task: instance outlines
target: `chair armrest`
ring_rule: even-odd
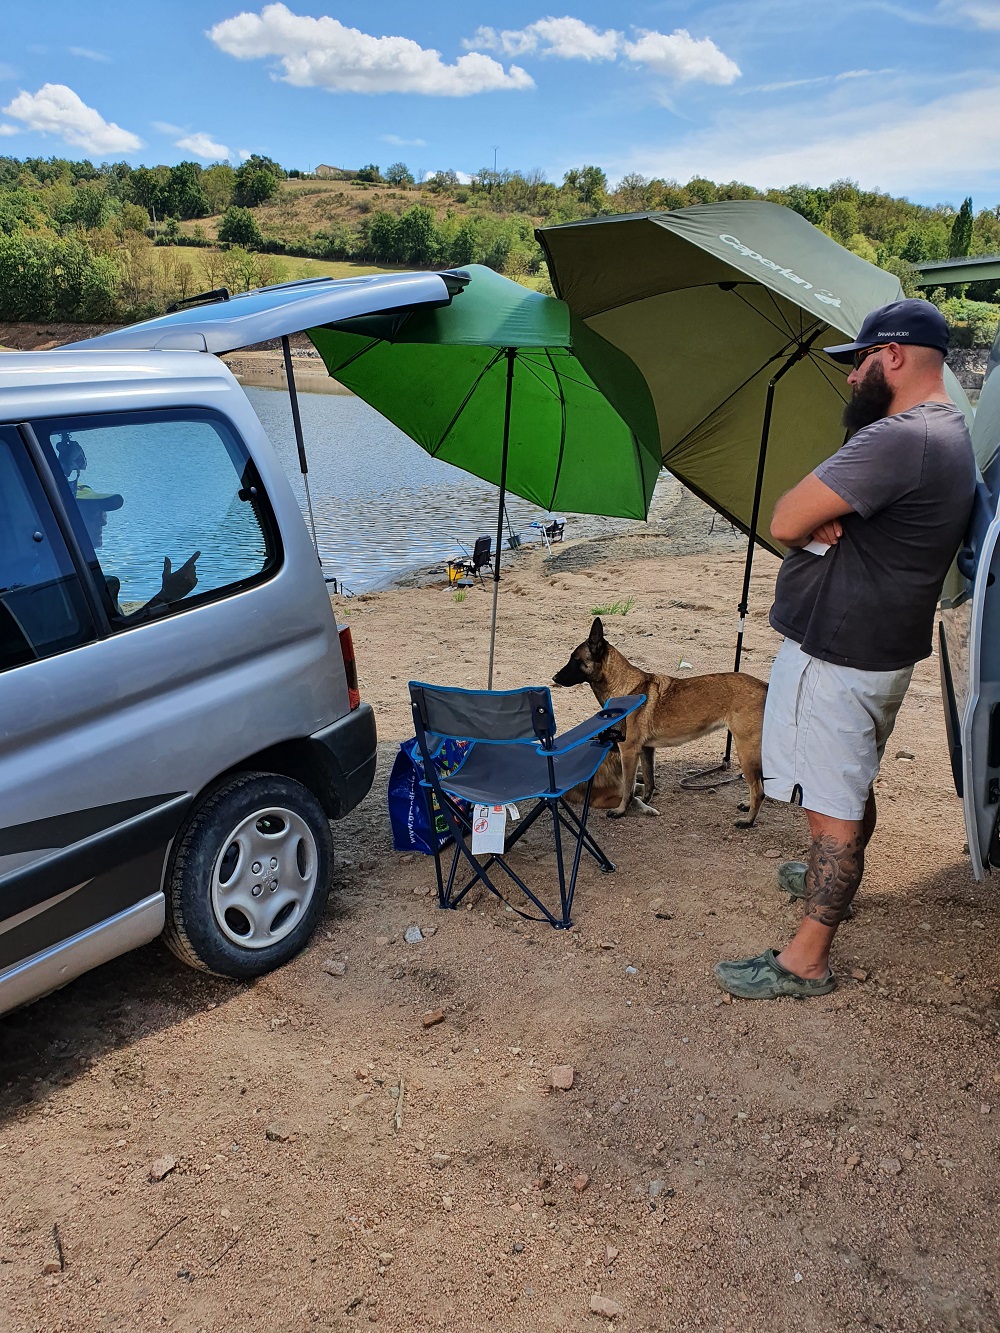
[[[645,695],[610,698],[601,711],[585,722],[556,737],[554,747],[548,750],[539,745],[535,748],[539,754],[555,756],[564,754],[593,739],[613,730],[626,717],[645,702]]]

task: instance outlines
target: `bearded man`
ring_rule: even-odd
[[[804,806],[812,839],[808,863],[787,862],[778,869],[779,886],[805,902],[804,916],[794,938],[780,951],[716,965],[715,974],[720,987],[744,999],[826,995],[836,984],[829,966],[830,947],[862,879],[866,847],[877,823],[873,783],[916,662],[930,655],[934,616],[942,584],[969,521],[976,482],[976,466],[964,414],[951,402],[942,379],[949,332],[941,313],[927,301],[908,298],[870,312],[855,342],[824,349],[836,361],[854,366],[847,380],[854,393],[843,414],[849,441],[778,501],[770,526],[773,537],[788,548],[777,579],[769,623],[785,638],[771,672],[762,733],[765,795]]]

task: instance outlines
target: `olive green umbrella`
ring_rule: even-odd
[[[630,358],[574,317],[564,302],[525,287],[478,265],[448,276],[465,281],[446,306],[351,319],[308,331],[331,375],[382,413],[429,453],[500,487],[489,674],[491,689],[505,494],[508,490],[544,508],[645,519],[660,464],[660,434],[649,390]]]
[[[791,210],[762,201],[732,201],[665,212],[602,218],[538,230],[555,288],[575,316],[630,358],[643,374],[656,407],[663,464],[688,487],[749,535],[734,665],[739,670],[755,541],[781,555],[760,514],[770,515],[776,499],[843,444],[842,409],[850,394],[846,369],[824,354],[821,347],[853,340],[868,312],[903,296],[899,279],[849,252]],[[965,395],[949,370],[945,375],[954,400],[971,415]]]

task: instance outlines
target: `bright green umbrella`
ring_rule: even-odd
[[[451,276],[468,279],[447,306],[346,320],[308,332],[332,376],[381,412],[429,453],[500,487],[489,676],[491,686],[505,495],[507,490],[546,509],[645,519],[660,464],[660,434],[652,398],[632,360],[572,315],[564,302],[526,288],[478,265]]]

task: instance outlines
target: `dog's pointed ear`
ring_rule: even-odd
[[[588,648],[593,658],[599,659],[605,655],[607,645],[604,635],[602,620],[598,616],[593,622],[588,640]]]

